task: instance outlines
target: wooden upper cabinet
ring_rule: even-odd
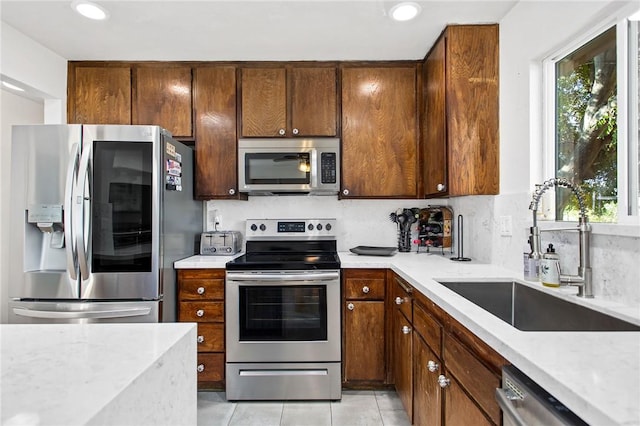
[[[383,198],[417,198],[417,120],[416,65],[407,66],[370,68],[366,67],[346,67],[342,71],[342,197]]]
[[[134,90],[132,114],[132,124],[158,125],[168,130],[176,138],[193,138],[192,113],[192,77],[191,66],[170,66],[166,63],[161,66],[139,66],[134,69]]]
[[[194,101],[196,136],[195,149],[196,159],[195,198],[200,199],[227,198],[237,198],[237,159],[236,136],[236,68],[232,66],[213,66],[211,67],[201,67],[194,69]]]
[[[70,62],[68,72],[68,122],[83,124],[131,124],[131,68],[127,66],[84,66]]]
[[[336,69],[332,67],[299,67],[293,66],[276,68],[242,68],[241,86],[242,94],[241,118],[242,116],[241,133],[243,137],[336,136],[337,96]]]
[[[499,64],[498,25],[455,25],[447,27],[424,62],[424,111],[422,119],[424,171],[424,189],[426,197],[446,195],[493,195],[499,192],[499,124],[498,72]]]

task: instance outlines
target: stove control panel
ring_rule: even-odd
[[[336,219],[248,219],[246,222],[246,237],[248,240],[253,239],[336,239]]]

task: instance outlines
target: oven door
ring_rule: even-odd
[[[341,358],[340,331],[340,271],[320,271],[250,272],[228,271],[226,283],[226,340],[227,362],[339,362]]]

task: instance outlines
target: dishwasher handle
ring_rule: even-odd
[[[511,389],[497,388],[495,391],[495,396],[498,403],[503,412],[504,420],[504,424],[512,424],[516,426],[527,426],[527,424],[518,412],[512,401],[517,400],[522,400],[522,398],[514,393]],[[511,421],[508,423],[506,417]]]

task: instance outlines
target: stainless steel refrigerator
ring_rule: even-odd
[[[173,261],[195,254],[196,240],[202,229],[202,203],[193,199],[193,150],[172,138],[166,130],[156,126],[84,125],[35,125],[12,127],[11,200],[9,318],[10,323],[156,322],[176,320],[176,282]]]

